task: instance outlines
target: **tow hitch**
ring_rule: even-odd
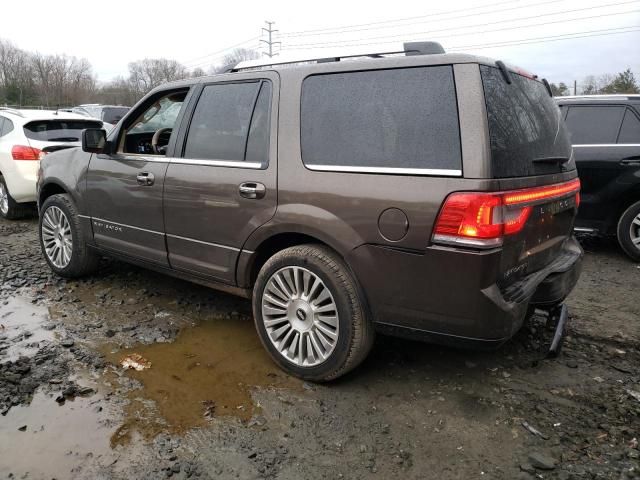
[[[550,347],[547,353],[547,358],[554,358],[559,355],[565,335],[568,318],[568,307],[564,303],[542,310],[547,316],[546,326],[549,330],[554,329],[554,335]]]

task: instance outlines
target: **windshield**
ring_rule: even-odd
[[[27,138],[34,140],[49,142],[77,142],[81,140],[82,130],[90,128],[102,128],[102,122],[86,120],[59,120],[39,120],[30,122],[24,125],[24,132]]]
[[[498,68],[481,65],[480,69],[483,83],[489,128],[492,159],[492,174],[496,178],[550,174],[575,169],[575,164],[571,158],[572,149],[568,134],[558,108],[542,82],[511,72],[512,83],[508,84]]]
[[[150,133],[162,128],[172,128],[180,111],[184,95],[173,95],[162,98],[148,109],[144,113],[127,133]]]

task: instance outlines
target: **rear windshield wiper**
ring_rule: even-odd
[[[562,165],[570,161],[570,157],[559,156],[557,157],[541,157],[533,159],[532,162],[534,163],[557,164]]]

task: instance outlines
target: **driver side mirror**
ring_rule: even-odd
[[[82,135],[82,147],[83,151],[91,153],[108,153],[106,147],[107,147],[106,132],[104,129],[90,129],[92,128],[83,130]]]

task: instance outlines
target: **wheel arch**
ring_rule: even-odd
[[[259,272],[262,267],[270,257],[280,251],[293,246],[305,244],[318,244],[329,248],[344,260],[344,257],[332,243],[327,241],[315,232],[287,231],[278,231],[264,237],[256,247],[252,250],[243,250],[237,266],[236,276],[238,285],[247,288],[252,288]]]
[[[38,208],[39,210],[48,197],[58,194],[68,194],[72,196],[69,190],[64,187],[60,182],[56,181],[49,181],[40,187],[38,194]]]

